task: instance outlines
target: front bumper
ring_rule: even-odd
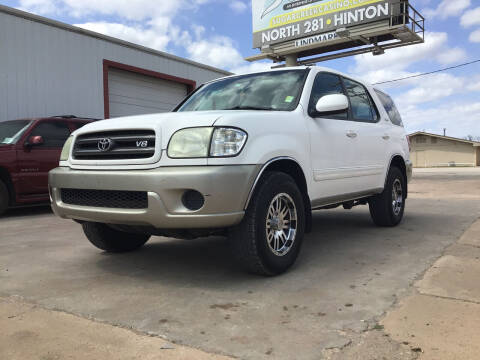
[[[56,168],[49,173],[49,183],[54,213],[60,217],[84,221],[137,226],[152,226],[159,229],[179,229],[222,228],[236,225],[242,220],[248,195],[260,170],[261,165],[237,165],[233,166],[206,166],[166,167],[149,170],[109,171],[97,171],[75,170],[65,167]],[[147,191],[148,209],[123,209],[74,205],[63,203],[60,189],[104,190],[117,191]],[[205,205],[198,211],[188,210],[182,203],[182,196],[186,190],[196,190],[205,197]]]
[[[405,162],[407,178],[407,182],[410,182],[412,180],[413,174],[413,164],[410,160],[406,160]]]

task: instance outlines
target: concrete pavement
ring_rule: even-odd
[[[382,317],[399,299],[411,293],[411,286],[480,215],[480,195],[478,178],[469,174],[421,174],[413,181],[404,223],[393,229],[376,228],[371,222],[367,208],[361,207],[351,211],[337,210],[317,212],[314,216],[314,230],[307,237],[298,263],[291,272],[276,278],[261,278],[244,274],[232,264],[225,239],[219,238],[202,239],[190,242],[156,238],[140,251],[132,254],[107,255],[92,247],[84,237],[78,224],[53,217],[48,209],[16,210],[0,220],[0,297],[19,296],[38,307],[69,313],[98,322],[133,329],[139,333],[150,334],[212,353],[230,355],[245,359],[317,359],[321,357],[372,359],[409,359],[418,356],[409,345],[383,332],[378,323]],[[371,352],[368,356],[354,357]]]
[[[400,342],[407,342],[417,349],[421,349],[421,359],[430,360],[478,360],[480,351],[480,219],[461,237],[458,243],[448,248],[444,256],[439,259],[426,273],[422,279],[415,283],[415,293],[403,300],[382,322],[386,332],[391,334],[394,339]]]

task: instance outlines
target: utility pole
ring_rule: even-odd
[[[444,137],[446,137],[446,133],[447,129],[445,127],[443,130],[444,133]]]

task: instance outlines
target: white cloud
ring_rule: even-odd
[[[467,55],[465,50],[457,47],[458,48],[454,48],[442,51],[441,53],[437,55],[436,59],[442,64],[446,65],[450,64],[457,63],[467,58]]]
[[[471,80],[471,83],[467,86],[467,90],[472,91],[476,91],[480,92],[480,75],[479,75],[475,77]]]
[[[254,72],[258,72],[271,70],[272,66],[274,65],[271,61],[267,62],[257,62],[249,63],[245,61],[244,63],[236,67],[231,69],[231,73],[232,72],[236,74],[244,74]]]
[[[444,32],[427,32],[425,35],[425,43],[422,44],[387,50],[385,54],[380,56],[373,56],[370,54],[359,55],[354,57],[355,65],[351,70],[354,74],[367,80],[372,83],[384,81],[412,75],[412,73],[406,70],[409,66],[417,62],[434,61],[444,64],[454,63],[465,56],[465,52],[461,48],[450,49],[448,46],[448,35]]]
[[[224,36],[216,36],[209,39],[201,40],[203,39],[197,39],[186,46],[186,50],[193,60],[214,66],[224,68],[229,68],[239,66],[242,61],[242,56],[235,46],[232,39]]]
[[[441,19],[445,19],[449,17],[457,16],[461,15],[463,11],[469,7],[471,3],[471,0],[442,0],[438,6],[434,9],[429,8],[424,10],[425,17],[437,17]]]
[[[164,19],[164,22],[158,22],[163,26],[156,26],[154,23],[150,28],[146,29],[139,26],[129,26],[119,23],[97,22],[93,22],[74,25],[89,30],[115,37],[120,39],[151,48],[162,51],[166,49],[170,41],[170,37],[167,30],[168,24],[168,19]]]
[[[237,0],[233,0],[229,5],[232,10],[238,13],[242,13],[246,11],[248,8],[248,7],[245,3],[245,2]]]
[[[403,112],[402,116],[406,125],[408,133],[419,130],[426,130],[427,132],[438,133],[444,128],[446,128],[450,136],[462,137],[468,134],[480,135],[480,102],[452,102],[443,105],[425,109],[413,107],[408,110]]]
[[[55,1],[51,0],[20,0],[19,4],[21,9],[24,10],[39,14],[56,14],[59,10],[57,6],[58,5]]]
[[[480,6],[476,8],[471,10],[466,11],[461,18],[461,25],[464,27],[468,27],[476,25],[480,25]]]
[[[470,34],[469,38],[470,42],[479,43],[480,43],[480,29],[478,29]]]
[[[464,91],[466,80],[446,73],[436,74],[422,77],[420,81],[418,79],[410,81],[410,84],[415,84],[415,87],[405,92],[396,98],[400,106],[409,106],[417,104],[429,102],[447,97],[460,92]]]
[[[58,13],[67,13],[71,16],[78,18],[92,14],[117,15],[127,19],[139,21],[160,16],[170,16],[175,14],[182,8],[194,8],[199,5],[209,2],[211,0],[190,0],[162,1],[161,3],[150,0],[54,0],[20,0],[20,8],[44,15]]]

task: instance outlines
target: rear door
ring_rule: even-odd
[[[27,140],[34,136],[42,136],[44,144],[32,146],[27,145],[17,151],[17,156],[20,173],[20,195],[27,196],[43,196],[48,193],[48,172],[58,166],[61,151],[64,144],[70,134],[70,130],[67,122],[59,120],[46,120],[38,122],[33,128],[28,136]]]
[[[386,119],[382,120],[381,115],[374,101],[367,88],[360,83],[347,78],[343,78],[344,87],[350,102],[350,116],[355,124],[355,138],[354,142],[355,152],[355,164],[352,169],[351,175],[355,178],[355,186],[360,191],[365,191],[383,188],[383,176],[385,167],[388,162],[388,146],[391,139],[391,123]]]

